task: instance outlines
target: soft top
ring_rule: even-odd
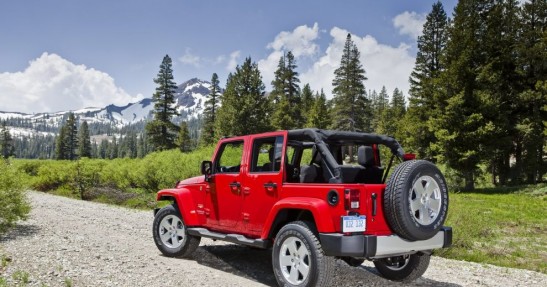
[[[356,145],[367,144],[381,144],[391,149],[392,153],[402,158],[404,154],[404,151],[399,143],[393,138],[389,136],[367,133],[360,132],[342,131],[332,130],[314,129],[310,128],[306,129],[289,130],[288,133],[289,139],[293,140],[308,141],[312,141],[318,144],[323,142],[328,144],[331,143],[350,142]]]

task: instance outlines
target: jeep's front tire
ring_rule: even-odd
[[[376,268],[383,277],[389,280],[407,283],[413,281],[423,275],[429,266],[430,259],[430,255],[424,254],[422,255],[416,254],[404,256],[386,258],[375,260],[374,264]]]
[[[320,243],[316,235],[315,229],[312,224],[302,221],[295,221],[284,226],[278,233],[275,239],[272,254],[273,271],[279,286],[329,286],[329,284],[334,266],[334,258],[324,254]]]
[[[412,241],[429,239],[436,235],[441,228],[447,216],[448,204],[448,193],[446,181],[440,171],[433,163],[423,160],[413,160],[404,162],[397,166],[387,183],[384,195],[384,213],[387,221],[392,230],[402,238]]]
[[[173,205],[169,205],[158,211],[154,219],[153,226],[153,235],[155,243],[158,248],[165,256],[172,257],[181,257],[186,258],[190,257],[200,244],[201,237],[189,235],[187,232],[186,226],[177,208]]]

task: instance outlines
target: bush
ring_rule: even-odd
[[[6,230],[14,225],[16,221],[26,219],[30,210],[30,205],[26,197],[25,190],[21,176],[17,171],[14,166],[10,165],[8,161],[0,161],[0,233],[4,233]]]
[[[14,160],[15,165],[21,174],[33,189],[73,197],[78,197],[88,200],[96,200],[100,197],[102,201],[110,200],[116,203],[124,202],[130,199],[129,205],[140,206],[148,205],[148,196],[135,198],[137,191],[148,193],[155,193],[160,189],[173,187],[177,181],[198,175],[201,161],[210,159],[215,147],[210,146],[196,150],[190,153],[183,153],[178,150],[172,150],[152,153],[141,159],[122,158],[113,160],[91,159],[84,158],[77,161],[33,160]]]
[[[37,176],[31,180],[31,187],[39,191],[51,191],[56,190],[60,188],[69,188],[75,176],[75,162],[67,161],[57,161],[50,160],[42,162],[38,169]]]

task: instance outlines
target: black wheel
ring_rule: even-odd
[[[434,164],[424,160],[414,160],[402,163],[395,169],[387,184],[384,197],[384,212],[387,221],[392,230],[401,237],[411,241],[431,239],[440,230],[447,216],[448,204],[448,192],[446,182],[442,174]]]
[[[430,255],[423,255],[414,254],[410,255],[386,258],[375,260],[374,264],[381,275],[385,278],[393,281],[406,282],[410,282],[422,276],[428,268],[430,260]]]
[[[329,282],[332,276],[332,272],[334,267],[334,258],[329,256],[325,256],[320,243],[311,224],[303,221],[295,221],[284,226],[278,233],[275,239],[272,254],[272,260],[274,273],[279,286],[329,286]]]
[[[184,222],[177,208],[172,204],[161,209],[155,216],[153,224],[153,235],[155,243],[159,250],[165,255],[171,257],[190,257],[199,245],[201,238],[196,236],[188,235]]]

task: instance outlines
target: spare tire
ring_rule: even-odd
[[[448,193],[446,181],[439,169],[433,163],[423,160],[413,160],[404,162],[396,167],[394,171],[390,177],[385,190],[383,206],[386,219],[392,230],[402,238],[413,241],[430,239],[440,230],[447,216],[448,204]]]

